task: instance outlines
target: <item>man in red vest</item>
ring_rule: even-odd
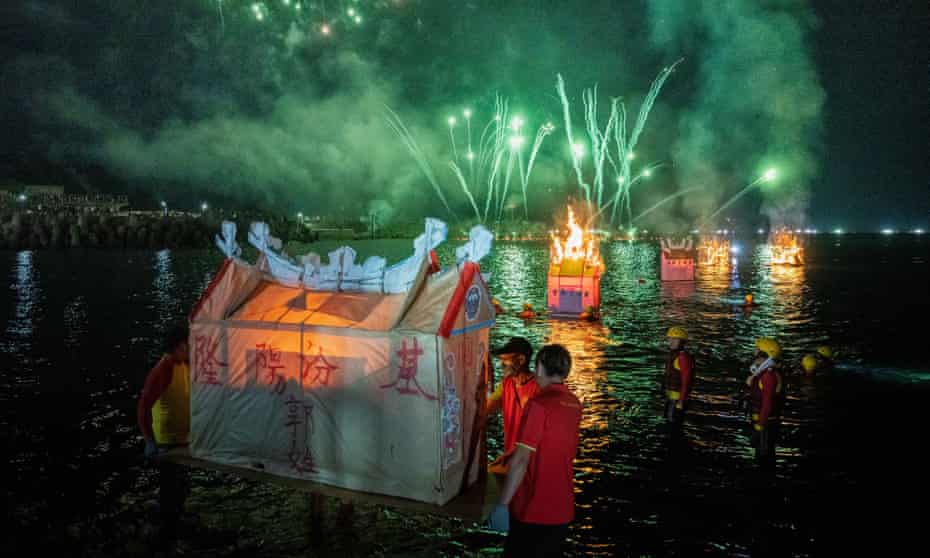
[[[580,401],[563,383],[571,368],[571,355],[562,345],[547,345],[541,349],[536,358],[536,380],[540,388],[540,392],[527,403],[507,477],[502,490],[499,503],[491,514],[489,524],[492,529],[508,532],[504,553],[504,557],[525,556],[561,556],[563,542],[567,535],[570,522],[574,519],[574,472],[573,463],[577,450],[582,409]]]
[[[489,464],[489,472],[506,474],[508,462],[513,452],[523,413],[527,403],[540,390],[530,366],[533,350],[529,341],[522,337],[512,337],[504,346],[492,352],[500,358],[504,378],[489,398],[486,407],[486,416],[501,410],[503,415],[504,437],[504,450],[502,455]]]
[[[774,339],[761,338],[756,341],[757,353],[750,368],[751,374],[746,382],[750,392],[752,439],[757,461],[763,467],[773,467],[775,463],[775,448],[781,424],[781,413],[785,398],[784,383],[780,368],[781,347]]]
[[[670,328],[667,333],[670,351],[666,364],[664,380],[666,397],[665,416],[670,423],[677,425],[682,424],[693,383],[693,376],[694,360],[691,354],[685,349],[685,345],[688,340],[688,334],[683,328],[676,326]]]

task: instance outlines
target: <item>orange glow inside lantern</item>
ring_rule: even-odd
[[[804,250],[799,237],[788,229],[781,229],[774,232],[770,240],[771,254],[771,263],[774,265],[803,265],[804,261]]]
[[[588,229],[577,224],[573,210],[568,207],[567,235],[564,239],[557,231],[551,233],[550,260],[547,295],[549,312],[554,316],[577,317],[590,307],[598,312],[600,305],[600,278],[605,266],[600,256],[598,238]]]
[[[730,262],[730,241],[727,239],[722,239],[715,237],[706,237],[701,239],[698,249],[698,261],[699,265],[708,267],[717,266],[727,266]]]

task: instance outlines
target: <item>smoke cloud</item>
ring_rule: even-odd
[[[682,229],[712,211],[769,165],[779,168],[778,188],[764,191],[766,210],[795,216],[804,206],[810,182],[816,175],[823,94],[804,42],[814,23],[804,2],[701,1],[656,0],[644,11],[629,5],[620,19],[612,2],[594,3],[582,14],[573,6],[507,3],[352,2],[366,19],[358,29],[345,17],[330,13],[331,35],[319,33],[319,18],[287,15],[294,3],[265,2],[262,22],[257,22],[251,3],[225,2],[222,20],[214,2],[117,3],[98,0],[77,3],[49,0],[29,0],[9,17],[11,28],[28,30],[20,42],[2,47],[0,108],[24,135],[0,138],[0,156],[38,155],[63,167],[96,165],[152,198],[194,204],[204,197],[242,205],[351,217],[378,211],[381,221],[432,215],[449,218],[426,179],[383,118],[387,106],[401,116],[427,155],[451,205],[462,219],[471,218],[470,205],[449,171],[448,114],[469,105],[483,124],[492,113],[495,94],[511,97],[511,113],[523,115],[532,129],[548,120],[561,125],[559,101],[553,93],[556,73],[564,73],[579,122],[581,89],[599,83],[603,95],[623,95],[634,110],[658,69],[683,56],[685,61],[664,87],[642,138],[643,159],[669,163],[650,184],[639,185],[633,195],[634,214],[675,191],[704,184],[703,193],[678,199],[653,212],[644,222]],[[529,193],[530,218],[544,219],[578,191],[562,131],[548,137],[536,161]],[[522,205],[517,181],[511,184],[512,205]],[[610,34],[591,31],[597,24],[610,27]]]
[[[760,2],[756,0],[705,0],[690,2],[661,0],[648,3],[652,42],[657,48],[686,57],[683,79],[694,95],[684,100],[678,116],[677,138],[670,149],[680,189],[700,184],[705,189],[679,206],[687,221],[704,218],[769,168],[777,168],[778,180],[762,186],[763,210],[776,225],[803,219],[812,180],[816,179],[821,145],[821,114],[825,97],[807,45],[807,36],[817,25],[811,10],[803,0]]]

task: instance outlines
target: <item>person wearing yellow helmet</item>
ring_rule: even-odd
[[[670,423],[677,425],[682,425],[684,419],[684,415],[690,395],[693,383],[694,367],[694,357],[685,349],[685,345],[689,339],[688,333],[681,327],[675,326],[669,329],[666,334],[670,351],[665,365],[664,384],[666,397],[665,416]]]
[[[830,370],[834,365],[834,352],[831,347],[824,345],[817,348],[817,352],[816,356],[819,364],[818,368],[826,370]]]
[[[527,303],[523,303],[523,310],[517,315],[522,319],[527,320],[534,319],[537,315],[533,308],[531,304]]]
[[[777,341],[769,338],[759,338],[755,344],[757,352],[750,367],[751,374],[746,383],[750,390],[749,399],[751,412],[752,440],[757,461],[763,466],[772,467],[775,462],[775,448],[781,424],[780,418],[785,398],[784,382],[780,369],[781,347]]]
[[[820,364],[818,357],[814,354],[806,354],[801,361],[801,367],[804,372],[808,374],[812,374],[816,371]]]

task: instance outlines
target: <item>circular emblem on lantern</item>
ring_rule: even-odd
[[[472,285],[467,292],[465,299],[465,307],[466,319],[469,321],[473,321],[477,315],[481,298],[480,290],[477,285]]]

